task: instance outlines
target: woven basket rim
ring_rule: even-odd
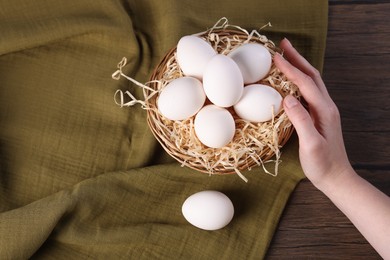
[[[252,167],[260,165],[258,161],[247,159],[243,161],[236,167],[230,168],[219,167],[211,171],[200,164],[192,161],[193,158],[188,154],[180,153],[175,148],[175,144],[160,132],[162,131],[156,125],[156,121],[160,121],[164,120],[161,114],[160,114],[154,109],[147,109],[147,123],[154,136],[169,155],[185,166],[200,172],[211,174],[220,174],[218,175],[237,173],[237,171],[241,171],[250,170]],[[150,79],[150,83],[162,79],[167,62],[175,56],[176,46],[174,46],[167,52],[152,72]],[[248,35],[244,32],[234,29],[218,29],[220,30],[208,31],[198,35],[201,37],[205,37],[211,33],[219,36],[234,37],[244,40],[248,40]],[[281,147],[284,146],[291,136],[294,130],[292,125],[286,118],[288,126],[280,130],[278,136],[279,141],[277,146]],[[257,42],[263,44],[269,49],[272,56],[277,52],[281,53],[281,50],[275,46],[272,42],[267,39],[266,42],[258,37],[252,36],[249,42]],[[276,154],[269,147],[265,147],[259,157],[261,158],[261,162],[265,162],[271,159]],[[146,103],[148,107],[156,107],[157,95],[155,97],[148,99]],[[151,94],[149,90],[144,89],[144,94],[145,98]],[[158,87],[158,83],[153,83],[149,86],[156,90]],[[285,93],[278,89],[277,90],[283,97],[290,93]]]

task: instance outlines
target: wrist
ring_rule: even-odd
[[[315,186],[326,195],[334,193],[334,191],[339,189],[345,187],[345,185],[350,185],[353,181],[358,176],[350,164],[342,169],[333,172],[328,174],[318,182],[312,184]]]

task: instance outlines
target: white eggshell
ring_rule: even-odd
[[[181,38],[178,43],[177,48],[177,61],[181,69],[186,76],[190,76],[195,77],[202,80],[203,76],[203,72],[207,64],[212,57],[216,55],[216,51],[212,47],[211,45],[201,38],[192,35],[188,35]]]
[[[218,106],[223,107],[229,107],[235,104],[240,98],[243,92],[244,83],[242,75],[240,70],[236,63],[230,58],[224,55],[218,54],[213,57],[207,65],[204,72],[203,79],[203,84],[206,95],[211,102]]]
[[[252,84],[254,85],[249,85],[244,88],[244,92],[240,100],[234,107],[234,109],[238,116],[246,120],[253,122],[264,122],[272,119],[272,114],[276,115],[280,112],[282,101],[282,97],[279,92],[272,87],[260,84]]]
[[[196,135],[201,142],[205,145],[212,148],[221,148],[225,146],[233,139],[235,132],[235,123],[233,117],[229,111],[224,108],[219,107],[215,105],[207,105],[200,110],[197,114],[194,121],[194,127]]]
[[[208,230],[216,230],[220,229],[224,227],[231,222],[234,215],[234,208],[233,204],[229,198],[224,194],[217,191],[208,190],[196,193],[192,195],[186,199],[182,206],[182,213],[186,220],[193,225],[201,229]]]
[[[244,82],[246,84],[254,83],[266,77],[269,72],[271,68],[272,62],[272,57],[268,49],[263,46],[263,45],[255,43],[247,43],[239,47],[231,52],[228,56],[234,60],[237,64],[240,69],[243,76]]]
[[[202,107],[206,99],[202,84],[198,79],[190,77],[182,77],[174,80],[164,87],[159,96],[157,101],[157,105],[158,109],[162,115],[171,120],[183,120],[188,118],[196,114]]]

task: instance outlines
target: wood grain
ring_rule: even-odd
[[[267,254],[267,259],[381,259],[380,257],[351,223],[334,205],[330,200],[313,186],[307,179],[300,183],[290,199],[287,207],[282,217],[278,228]],[[369,180],[380,189],[390,195],[390,187],[388,175],[388,171],[358,171],[360,175]]]
[[[390,100],[390,92],[389,88],[390,74],[388,70],[390,66],[390,20],[389,16],[390,10],[390,3],[380,3],[373,1],[369,4],[354,4],[360,1],[349,1],[350,4],[330,6],[329,28],[324,68],[324,78],[330,93],[338,106],[342,115],[343,127],[344,132],[355,131],[390,131],[390,102],[377,102],[381,100]],[[385,160],[389,158],[378,158]],[[335,3],[340,1],[331,1]]]
[[[345,145],[351,162],[359,174],[385,193],[390,196],[390,74],[390,2],[381,0],[362,1],[356,0],[329,0],[329,20],[327,46],[324,65],[323,77],[330,94],[339,108],[341,114]],[[308,180],[304,180],[298,186],[292,195],[287,205],[267,254],[267,259],[382,259],[351,223],[332,203],[328,198],[314,187]]]

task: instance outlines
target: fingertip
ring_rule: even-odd
[[[285,39],[284,37],[280,43],[281,46],[288,47],[293,47],[290,41],[285,37]]]
[[[302,118],[308,116],[304,113],[307,112],[304,108],[301,108],[299,107],[300,103],[298,100],[298,99],[291,95],[287,95],[283,100],[283,106],[287,114],[287,115],[294,125],[295,124],[297,117]]]
[[[274,62],[276,66],[282,73],[286,75],[289,80],[294,81],[294,80],[296,77],[297,73],[299,73],[299,71],[291,64],[289,60],[285,59],[285,57],[281,55],[283,54],[277,53],[274,58]]]
[[[300,102],[296,98],[291,95],[287,95],[283,101],[283,105],[287,115],[296,130],[298,135],[300,139],[303,138],[303,139],[312,137],[317,134],[314,124],[310,115]]]
[[[287,95],[284,99],[283,103],[285,108],[290,109],[298,105],[299,103],[299,102],[296,98],[291,95]]]
[[[286,38],[282,39],[282,40],[279,45],[280,48],[284,50],[284,51],[288,53],[289,52],[294,49],[294,48],[291,42]]]

